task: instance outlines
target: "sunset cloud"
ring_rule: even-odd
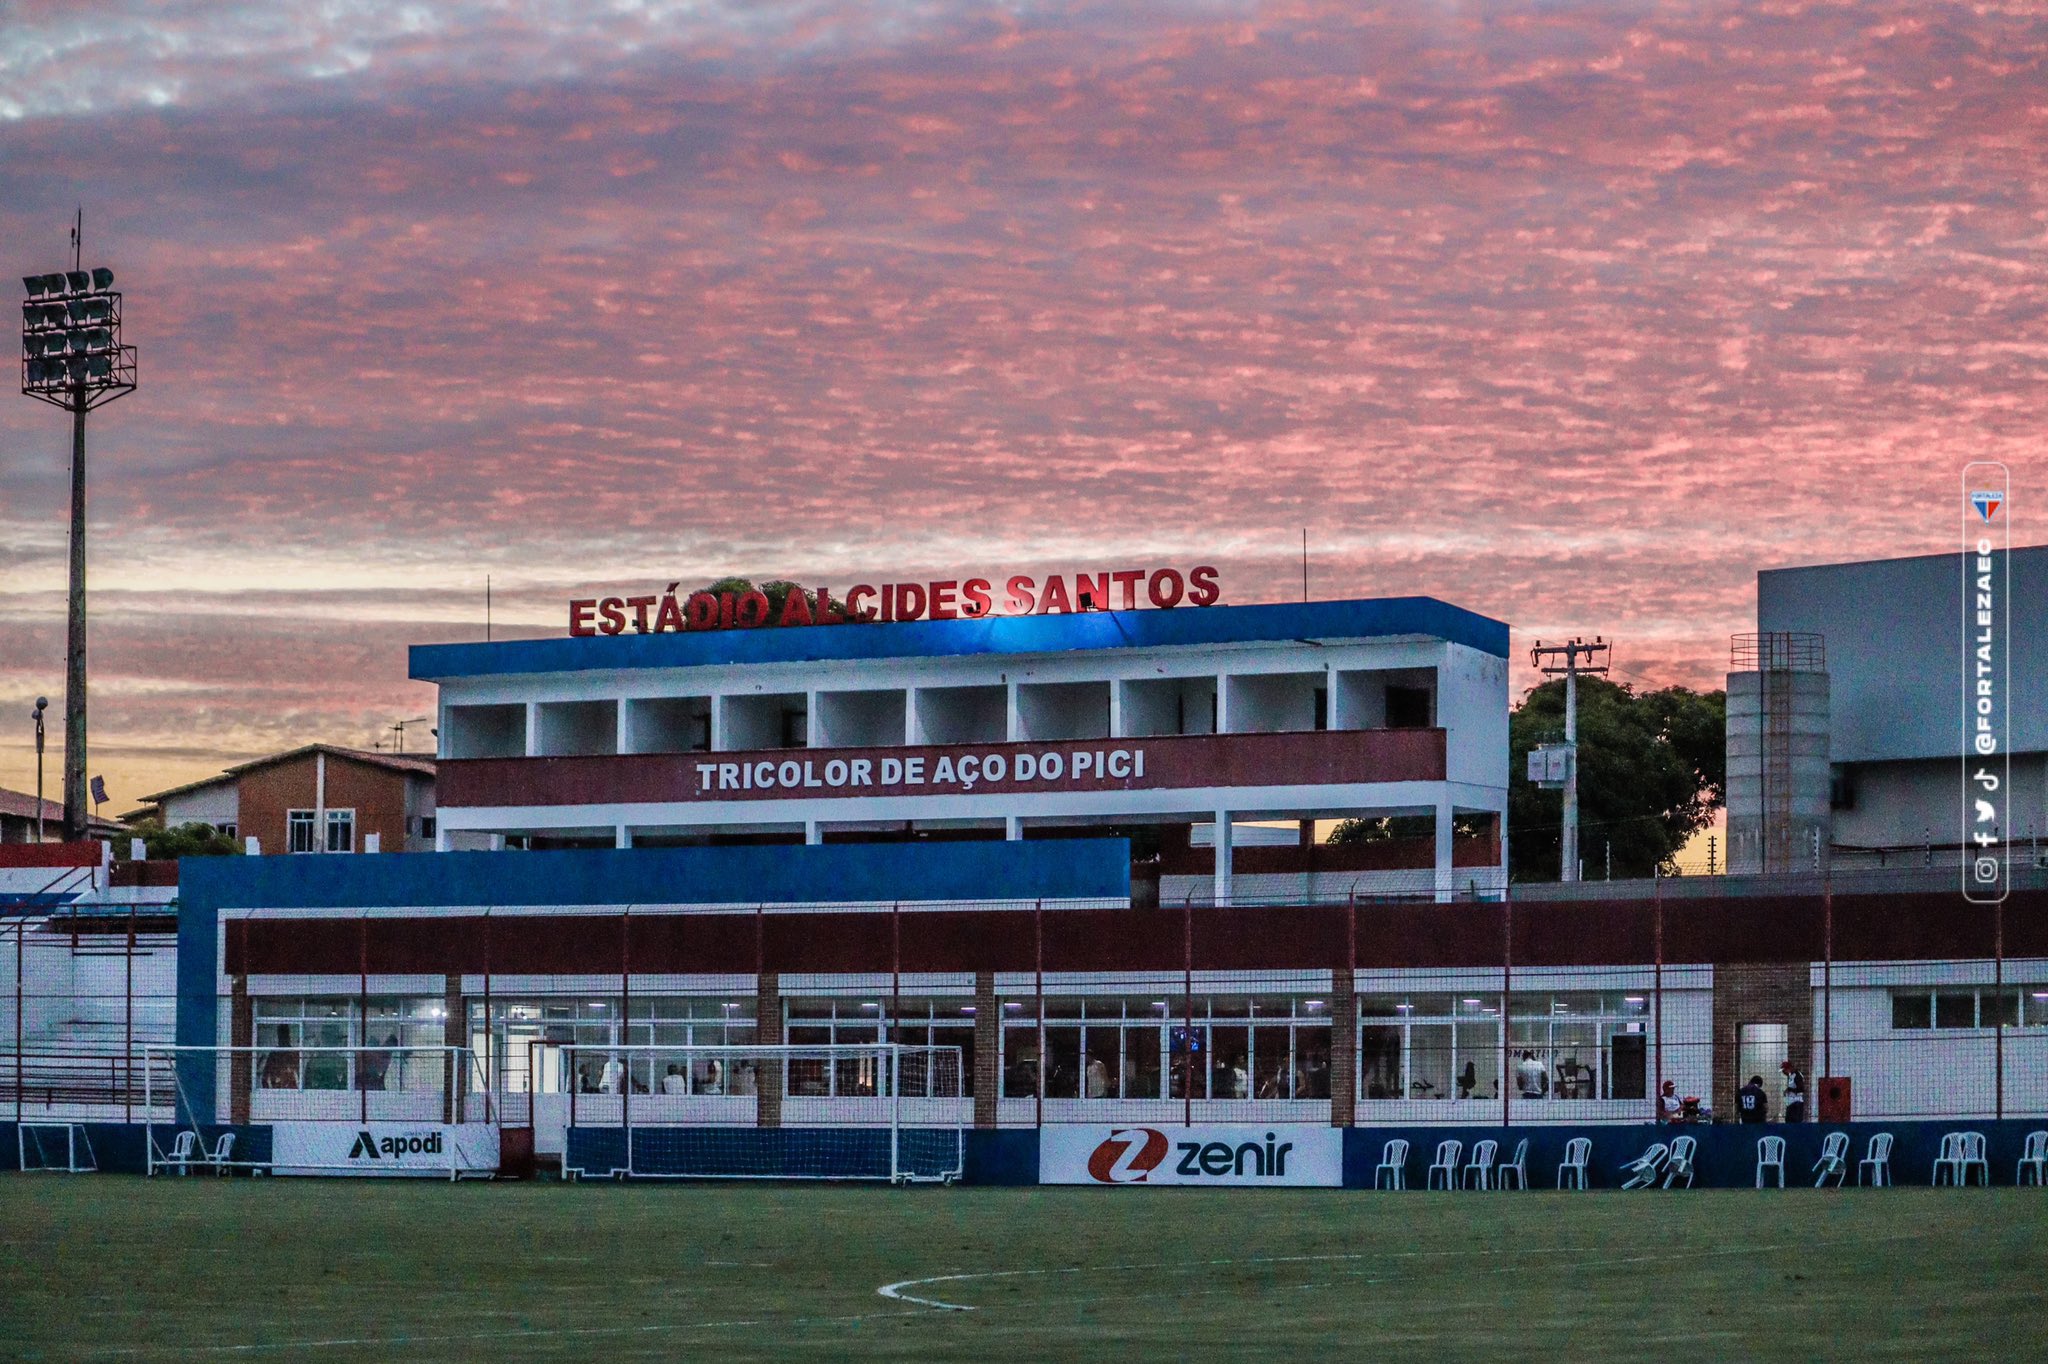
[[[1750,613],[1759,566],[1946,549],[1954,474],[1973,457],[2037,468],[2048,350],[2048,20],[2035,5],[1841,4],[1016,4],[137,4],[19,6],[0,29],[0,226],[20,273],[56,265],[73,205],[86,204],[87,254],[120,272],[143,388],[93,420],[95,761],[120,800],[254,752],[315,738],[357,743],[432,701],[403,677],[406,643],[481,634],[486,573],[499,627],[557,631],[569,596],[736,571],[842,583],[878,572],[1198,558],[1223,565],[1227,601],[1297,594],[1300,530],[1309,528],[1316,595],[1428,592],[1511,621],[1525,637],[1579,629],[1612,635],[1631,680],[1712,682]],[[65,438],[59,414],[19,398],[0,407],[0,695],[61,692]],[[0,784],[31,782],[23,737],[0,725]]]

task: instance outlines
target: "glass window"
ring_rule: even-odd
[[[1925,992],[1894,994],[1892,998],[1892,1028],[1897,1029],[1924,1029],[1932,1026],[1932,996]]]
[[[287,815],[287,851],[291,853],[311,853],[316,850],[314,816],[313,810],[288,810]]]
[[[326,820],[325,851],[332,853],[346,853],[354,851],[355,813],[353,809],[327,810]]]
[[[1976,1026],[1976,996],[1974,991],[1964,992],[1938,992],[1935,997],[1935,1028],[1971,1028]]]
[[[2018,1026],[2020,1014],[2018,994],[2009,990],[2003,994],[1987,989],[1980,995],[1980,1026],[1988,1028],[2001,1026],[2008,1027]]]
[[[2021,990],[2021,1001],[2024,1007],[2023,1026],[2048,1026],[2048,990],[2037,987],[2028,987]]]

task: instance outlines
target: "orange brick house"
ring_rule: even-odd
[[[219,776],[150,795],[130,819],[154,818],[171,827],[193,823],[209,824],[267,854],[287,853],[432,851],[435,832],[435,762],[432,757],[361,750],[325,744],[314,744],[232,767]]]

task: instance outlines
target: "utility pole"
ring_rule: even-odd
[[[1546,646],[1538,640],[1531,650],[1531,664],[1547,676],[1563,675],[1566,680],[1564,807],[1560,880],[1570,882],[1580,880],[1578,825],[1577,682],[1580,673],[1606,674],[1611,646],[1598,635],[1591,643],[1575,637],[1565,644]]]

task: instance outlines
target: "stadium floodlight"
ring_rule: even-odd
[[[86,413],[137,388],[136,348],[121,342],[122,297],[112,289],[114,273],[106,267],[82,267],[82,215],[72,234],[75,261],[69,271],[22,276],[27,297],[22,310],[21,393],[71,412],[73,425],[64,773],[64,839],[79,842],[86,837],[89,811],[86,787],[86,517],[85,444]]]

